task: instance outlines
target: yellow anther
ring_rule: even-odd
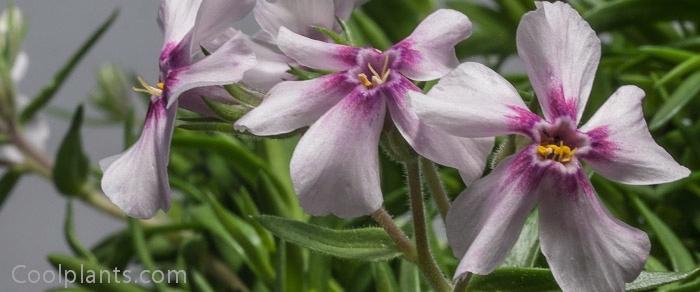
[[[162,96],[162,92],[164,88],[164,83],[160,82],[156,84],[156,88],[150,85],[146,82],[139,76],[137,78],[142,88],[135,87],[131,87],[133,91],[147,93],[153,96],[157,96],[158,97]]]
[[[361,83],[367,88],[371,88],[374,86],[373,84],[364,73],[360,73],[359,75],[358,73],[358,77]]]
[[[571,149],[569,146],[565,145],[560,141],[559,145],[554,144],[538,145],[537,148],[537,153],[541,158],[546,159],[551,159],[559,162],[566,163],[572,161],[575,154],[576,149]]]

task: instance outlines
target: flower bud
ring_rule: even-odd
[[[10,121],[14,121],[16,109],[15,102],[14,82],[11,77],[9,66],[7,64],[4,59],[0,58],[0,118],[7,122]]]
[[[26,24],[24,23],[24,19],[21,12],[18,7],[11,6],[3,11],[0,15],[0,49],[5,57],[7,58],[8,64],[13,64],[20,52],[21,45],[23,41],[26,31]]]
[[[97,78],[98,85],[95,91],[90,95],[90,99],[95,106],[106,113],[111,120],[118,121],[126,119],[130,109],[130,100],[129,84],[125,75],[121,68],[116,65],[110,64],[101,66],[99,70]]]

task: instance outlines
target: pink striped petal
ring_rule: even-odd
[[[525,63],[530,79],[546,118],[551,121],[560,116],[567,116],[574,120],[579,121],[586,105],[600,57],[600,41],[592,29],[573,8],[564,2],[535,2],[538,8],[534,11],[526,13],[522,18],[517,30],[517,43],[518,53]]]
[[[418,90],[413,83],[402,77],[399,82],[389,85],[383,89],[387,97],[389,110],[393,121],[402,135],[417,153],[437,163],[458,169],[464,181],[468,184],[481,176],[485,167],[487,157],[493,147],[494,138],[485,138],[471,139],[454,136],[447,133],[438,128],[430,126],[419,120],[417,115],[407,106],[406,93]]]
[[[582,149],[578,155],[588,163],[595,171],[612,180],[624,183],[637,185],[656,184],[674,181],[688,176],[690,172],[687,168],[678,164],[671,155],[655,142],[649,131],[643,115],[642,102],[645,92],[636,86],[624,86],[619,88],[581,129],[591,140],[591,146],[587,149]]]
[[[166,110],[165,102],[162,98],[151,102],[142,133],[138,141],[122,154],[104,159],[100,164],[104,171],[101,183],[102,190],[108,198],[128,215],[132,217],[145,219],[153,217],[159,209],[166,211],[170,208],[170,191],[167,168],[169,160],[170,143],[174,126],[174,120],[177,106]]]
[[[168,106],[171,106],[181,94],[188,90],[199,87],[230,84],[240,81],[246,71],[253,67],[256,63],[255,57],[252,51],[248,46],[244,37],[241,32],[226,42],[218,49],[210,55],[191,65],[176,69],[168,73],[165,83],[166,90],[164,93],[168,100]]]
[[[248,131],[257,135],[275,135],[287,133],[299,128],[309,126],[333,107],[356,86],[346,81],[346,76],[342,73],[336,73],[305,81],[288,81],[280,83],[271,89],[261,104],[236,122],[235,127],[242,131]]]
[[[194,26],[198,10],[202,1],[203,0],[161,0],[160,5],[158,22],[164,34],[163,52],[168,47],[175,46],[182,42],[191,31]],[[190,50],[188,46],[186,50]]]
[[[497,73],[485,66],[477,63],[468,62],[463,64],[441,79],[430,91],[427,95],[417,92],[410,92],[409,97],[412,109],[418,114],[422,122],[451,134],[463,137],[488,137],[519,133],[532,136],[531,131],[534,125],[541,120],[538,116],[530,112],[518,94],[515,88]]]
[[[448,241],[453,250],[455,256],[461,259],[454,276],[455,280],[468,272],[479,274],[488,274],[501,264],[516,241],[527,217],[535,205],[539,195],[536,190],[541,172],[533,160],[534,150],[531,146],[501,162],[497,168],[490,174],[483,178],[478,180],[455,200],[447,215],[446,222]]]
[[[377,95],[369,95],[363,90],[356,90],[341,101],[309,128],[298,144],[291,160],[291,174],[294,187],[299,197],[301,206],[310,214],[317,216],[331,214],[344,218],[350,218],[370,214],[380,208],[383,200],[379,180],[378,146],[386,109],[385,102]]]
[[[348,46],[329,43],[312,39],[295,33],[283,27],[279,31],[277,38],[277,44],[284,54],[298,62],[301,65],[316,69],[340,71],[345,70],[357,65],[357,55],[360,49]]]
[[[543,182],[539,210],[539,219],[541,247],[557,282],[563,291],[590,291],[594,292],[625,291],[624,283],[633,281],[641,272],[650,250],[650,241],[645,233],[622,222],[611,215],[601,203],[584,173],[579,169],[577,188],[573,193],[561,190],[562,180],[547,180]]]
[[[468,17],[458,11],[447,9],[440,9],[430,15],[418,25],[411,35],[399,43],[393,46],[391,50],[399,52],[401,63],[400,73],[413,80],[423,81],[437,79],[447,74],[459,65],[454,47],[471,34],[472,25]]]

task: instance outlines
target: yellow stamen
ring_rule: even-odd
[[[357,75],[361,83],[367,88],[371,88],[375,85],[370,81],[369,80],[365,73],[361,73]]]
[[[133,91],[147,93],[153,96],[157,96],[158,97],[162,96],[162,92],[164,88],[164,83],[160,82],[156,84],[156,88],[148,84],[143,78],[139,76],[137,78],[139,82],[142,87],[140,88],[134,86],[132,89]]]
[[[554,144],[538,145],[537,148],[537,153],[541,158],[554,160],[563,163],[567,163],[573,160],[574,154],[575,156],[576,149],[572,149],[568,146],[564,145],[562,141],[560,141],[559,145]]]

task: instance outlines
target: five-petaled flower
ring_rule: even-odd
[[[99,163],[104,171],[101,186],[108,198],[130,216],[140,218],[149,218],[154,216],[158,209],[168,210],[170,205],[170,192],[167,169],[169,158],[170,143],[179,98],[181,107],[208,113],[200,98],[203,94],[208,97],[222,97],[226,95],[222,88],[215,86],[237,82],[242,78],[244,73],[255,65],[255,57],[240,32],[227,33],[228,38],[210,55],[204,57],[199,51],[200,46],[210,42],[221,35],[230,20],[243,18],[253,7],[254,2],[250,0],[161,0],[159,22],[164,34],[164,41],[159,60],[160,74],[157,86],[150,86],[141,80],[143,88],[137,89],[151,94],[151,98],[142,133],[138,141],[122,154],[105,159]]]
[[[408,78],[421,81],[439,79],[459,64],[453,47],[470,34],[471,24],[467,17],[455,10],[438,10],[423,21],[410,36],[384,52],[371,48],[359,48],[314,40],[297,34],[284,27],[280,28],[276,41],[282,51],[301,65],[312,68],[339,72],[306,81],[285,81],[273,87],[260,105],[238,121],[235,127],[259,135],[277,135],[310,126],[298,144],[291,161],[292,180],[303,208],[312,215],[333,214],[342,217],[353,217],[372,213],[381,207],[382,201],[379,178],[378,147],[387,109],[396,127],[417,152],[436,162],[459,169],[467,182],[480,176],[493,140],[489,138],[471,139],[452,136],[436,128],[427,126],[418,121],[417,116],[407,108],[406,93],[419,90]]]
[[[447,216],[447,236],[455,255],[461,258],[455,277],[459,277],[468,272],[480,274],[490,273],[502,262],[515,242],[530,211],[538,204],[541,246],[556,280],[564,291],[624,291],[624,283],[634,280],[641,271],[651,248],[646,234],[614,218],[601,203],[580,163],[584,161],[597,173],[615,181],[628,184],[657,184],[673,181],[689,175],[689,170],[675,162],[673,158],[654,141],[647,128],[642,111],[643,91],[635,86],[624,86],[618,89],[586,123],[578,128],[593,81],[600,56],[600,41],[592,29],[567,3],[538,2],[537,10],[524,15],[517,31],[517,50],[523,60],[544,114],[543,119],[530,111],[510,84],[487,67],[473,63],[465,63],[441,80],[427,96],[417,93],[410,93],[410,102],[423,122],[461,137],[480,137],[513,134],[520,134],[530,138],[531,144],[500,163],[492,173],[477,181],[457,198]]]

